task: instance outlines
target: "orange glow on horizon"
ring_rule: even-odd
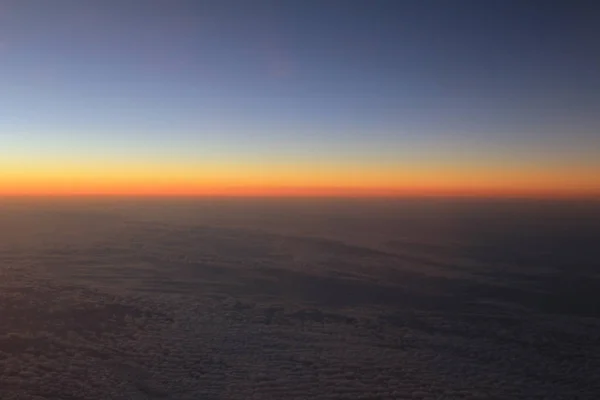
[[[593,168],[574,170],[559,168],[534,170],[481,167],[399,165],[391,167],[367,167],[356,165],[234,165],[166,166],[153,164],[141,165],[100,165],[67,164],[23,167],[0,162],[0,196],[210,196],[329,197],[404,197],[427,196],[534,197],[600,197],[600,172]]]
[[[532,187],[508,186],[489,187],[440,185],[436,186],[421,185],[397,187],[392,186],[384,187],[362,186],[292,186],[244,185],[234,186],[219,185],[207,186],[167,185],[159,186],[139,184],[117,185],[76,186],[62,185],[10,186],[2,185],[0,196],[127,196],[170,197],[326,197],[441,197],[539,197],[558,198],[571,197],[575,198],[596,197],[600,198],[600,190],[592,188],[580,187],[554,188],[545,186]]]

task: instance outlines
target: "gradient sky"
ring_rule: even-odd
[[[0,0],[0,194],[266,194],[405,195],[409,194],[600,195],[600,10],[594,1],[554,2],[547,1],[309,0],[212,0]]]

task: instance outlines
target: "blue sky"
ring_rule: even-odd
[[[132,157],[199,157],[219,154],[232,157],[318,157],[393,162],[395,158],[447,158],[459,162],[467,158],[505,158],[525,163],[555,163],[562,153],[571,159],[599,164],[600,59],[598,7],[586,2],[554,4],[538,1],[332,1],[267,1],[53,0],[4,0],[0,4],[0,137],[6,145],[3,150],[60,157],[102,150],[107,157],[129,151]]]

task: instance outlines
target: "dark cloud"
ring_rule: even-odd
[[[587,309],[572,290],[557,291],[547,281],[554,268],[544,271],[523,258],[515,259],[522,272],[496,265],[479,249],[497,247],[505,235],[488,223],[470,240],[471,246],[416,245],[420,241],[391,234],[383,219],[378,220],[389,239],[374,247],[371,241],[346,240],[348,235],[332,235],[331,225],[321,237],[313,231],[297,234],[273,224],[274,213],[263,215],[264,224],[247,224],[246,208],[237,214],[243,228],[218,219],[182,222],[170,213],[157,213],[153,221],[126,207],[91,207],[12,210],[0,213],[3,240],[0,244],[0,308],[3,318],[0,334],[0,390],[3,399],[226,399],[505,398],[594,398],[600,389],[596,378],[600,370],[599,319],[592,306],[597,287],[588,277]],[[471,226],[461,223],[463,243]],[[334,220],[357,224],[351,217]],[[571,281],[590,266],[579,268]],[[526,270],[531,281],[522,281]]]

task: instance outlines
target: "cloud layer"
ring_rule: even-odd
[[[599,317],[591,307],[578,314],[568,305],[557,306],[543,300],[550,298],[547,273],[528,270],[538,278],[534,283],[490,263],[482,271],[475,258],[452,269],[453,262],[466,255],[439,250],[435,262],[414,252],[410,258],[398,250],[399,243],[385,250],[323,236],[286,234],[272,230],[228,227],[224,224],[185,224],[148,219],[103,208],[82,207],[79,211],[29,209],[0,213],[3,228],[0,249],[0,308],[3,314],[0,335],[0,389],[3,399],[276,399],[363,399],[594,398],[600,390],[596,377],[600,371]],[[422,247],[432,256],[432,247]]]

